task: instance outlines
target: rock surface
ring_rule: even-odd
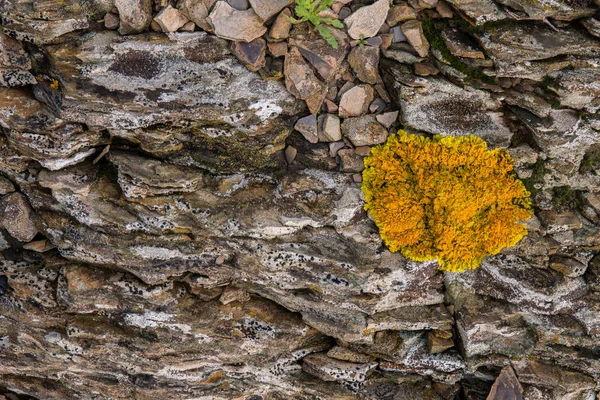
[[[287,16],[296,16],[291,1],[184,0],[179,2],[90,0],[0,1],[0,261],[0,399],[332,399],[593,399],[599,397],[600,281],[600,167],[597,2],[494,0],[408,1],[336,1],[320,16],[341,19],[347,27],[330,29],[339,46],[334,50],[309,23],[290,25]],[[536,216],[527,222],[529,234],[518,244],[486,259],[478,269],[461,274],[441,273],[435,261],[415,262],[388,251],[364,208],[364,195],[360,189],[365,156],[399,127],[421,134],[478,135],[491,147],[508,149],[531,195]]]

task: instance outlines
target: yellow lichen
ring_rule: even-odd
[[[523,222],[532,216],[532,209],[528,191],[513,171],[513,161],[508,152],[497,149],[489,150],[483,140],[474,136],[448,137],[436,136],[432,139],[408,134],[400,130],[397,135],[392,135],[385,144],[375,147],[365,159],[362,189],[365,194],[365,207],[379,228],[381,237],[392,252],[400,251],[406,257],[416,261],[437,260],[441,270],[457,272],[476,268],[486,256],[496,254],[503,248],[515,245],[527,232]]]

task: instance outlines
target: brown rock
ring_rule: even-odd
[[[432,331],[429,331],[427,337],[427,346],[428,350],[431,354],[435,354],[440,353],[454,346],[454,341],[450,338],[441,337],[437,335]]]
[[[181,3],[180,11],[191,21],[193,22],[199,27],[204,30],[212,32],[212,27],[207,19],[209,14],[209,7],[208,0],[183,0]]]
[[[541,210],[538,216],[546,229],[547,234],[552,234],[577,229],[581,229],[583,226],[582,222],[576,214],[570,211],[560,213],[553,210]]]
[[[292,146],[288,146],[285,151],[285,154],[286,160],[288,164],[292,164],[297,154],[297,150],[296,148]]]
[[[552,255],[550,258],[550,262],[549,264],[550,268],[555,270],[559,272],[568,277],[573,278],[580,276],[584,274],[586,270],[586,265],[580,262],[573,258],[559,255]]]
[[[388,14],[386,21],[389,26],[392,27],[396,25],[400,22],[403,22],[416,19],[417,17],[417,12],[412,8],[407,5],[399,5],[391,8]]]
[[[332,157],[336,157],[338,151],[345,147],[346,145],[344,141],[341,141],[337,142],[333,142],[329,143],[329,156]]]
[[[228,285],[224,290],[219,299],[222,304],[226,305],[233,302],[245,302],[250,300],[250,295],[245,291],[233,285]]]
[[[327,114],[323,116],[322,129],[322,134],[326,140],[326,141],[330,142],[334,142],[339,141],[342,139],[341,131],[340,120],[337,116],[331,114]]]
[[[120,21],[119,16],[112,13],[107,13],[104,18],[104,24],[106,28],[110,30],[114,30],[118,29]]]
[[[427,62],[419,62],[414,64],[415,72],[417,75],[424,76],[437,75],[439,72],[439,70],[431,64]]]
[[[4,197],[0,202],[0,225],[6,229],[10,235],[22,242],[29,242],[35,237],[38,231],[33,220],[33,211],[30,206],[25,197],[20,193],[15,192]]]
[[[437,5],[438,0],[418,0],[418,3],[419,7],[427,9],[432,9],[436,7]]]
[[[379,48],[367,46],[358,46],[353,48],[348,57],[348,62],[359,79],[366,83],[373,84],[377,83],[379,76],[378,70],[379,62]]]
[[[286,56],[284,65],[285,79],[286,86],[290,92],[299,99],[305,100],[312,114],[318,113],[328,90],[327,86],[316,77],[311,68],[306,62],[298,49],[294,46],[290,50]]]
[[[0,195],[4,195],[15,191],[15,188],[12,182],[8,179],[2,176],[0,176]]]
[[[440,15],[443,18],[451,18],[453,17],[453,13],[451,8],[449,4],[444,1],[438,1],[436,8],[436,10]]]
[[[486,400],[523,400],[523,389],[516,376],[514,371],[511,366],[505,366],[494,383]]]
[[[359,146],[354,149],[356,154],[363,157],[368,155],[370,151],[370,146]]]
[[[56,247],[49,241],[50,240],[44,239],[42,240],[34,241],[27,243],[26,242],[23,246],[24,249],[33,251],[41,253],[48,251]]]
[[[262,21],[255,13],[252,9],[241,11],[237,10],[224,1],[218,1],[215,5],[208,18],[214,28],[215,35],[229,40],[249,42],[263,35],[267,30]]]
[[[333,28],[329,29],[336,39],[338,44],[337,50],[330,46],[314,29],[310,28],[308,24],[301,24],[295,26],[291,34],[288,45],[297,47],[305,59],[316,71],[319,77],[325,82],[329,82],[334,78],[336,73],[340,70],[343,61],[347,53],[348,37],[343,31]]]
[[[152,21],[152,0],[115,0],[114,3],[119,12],[120,23],[119,32],[123,35],[141,32],[147,29]]]
[[[340,360],[363,364],[368,363],[374,361],[375,358],[369,355],[359,353],[351,350],[345,347],[340,346],[336,346],[327,351],[327,356],[333,358]]]
[[[178,9],[173,8],[170,4],[159,12],[154,19],[160,26],[163,32],[175,32],[186,24],[189,20]]]
[[[339,108],[337,104],[336,104],[332,101],[326,98],[324,101],[324,104],[328,113],[335,113],[337,112]]]
[[[271,27],[269,34],[270,37],[275,40],[284,40],[289,37],[290,31],[292,24],[289,18],[291,15],[291,11],[287,8],[280,13]]]
[[[364,168],[364,163],[363,158],[355,153],[353,149],[343,149],[338,151],[337,155],[340,157],[340,172],[361,172]]]
[[[294,3],[294,0],[249,0],[251,5],[255,12],[262,20],[266,22],[270,18],[279,12],[284,8]]]
[[[188,21],[187,23],[182,26],[179,30],[179,31],[184,32],[194,32],[196,27],[196,24],[192,21]]]
[[[422,25],[420,21],[415,20],[404,23],[401,27],[402,32],[406,37],[408,41],[421,57],[427,57],[429,50],[429,44],[423,33]]]
[[[266,53],[266,41],[260,37],[248,43],[244,42],[232,42],[230,47],[233,54],[249,69],[255,72],[264,67],[266,63],[265,59]]]
[[[267,46],[271,54],[275,57],[281,57],[286,55],[288,51],[288,47],[287,42],[283,41],[284,42],[271,42],[267,43]]]
[[[373,115],[367,115],[359,117],[345,119],[342,125],[342,133],[351,141],[354,146],[361,146],[379,144],[386,141],[388,132],[385,128],[378,123]]]
[[[367,112],[368,106],[373,100],[374,95],[372,86],[366,85],[358,85],[345,92],[341,97],[338,113],[340,117],[344,118],[349,117],[359,116]]]

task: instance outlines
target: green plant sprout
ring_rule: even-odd
[[[343,24],[339,20],[325,17],[320,17],[318,14],[328,8],[332,4],[334,0],[297,0],[295,10],[296,15],[299,19],[288,17],[293,24],[296,24],[308,21],[312,23],[322,37],[326,40],[329,45],[335,49],[338,49],[338,43],[328,27],[324,26],[323,23],[338,28],[343,28]]]

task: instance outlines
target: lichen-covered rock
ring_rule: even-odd
[[[400,117],[405,124],[416,130],[426,131],[435,134],[458,136],[467,134],[471,134],[484,139],[492,146],[504,148],[508,147],[512,134],[499,111],[500,106],[499,102],[492,98],[488,92],[480,90],[466,90],[449,82],[443,78],[431,77],[410,81],[404,78],[402,67],[395,62],[387,60],[383,65],[383,77],[388,85],[392,98],[400,108]]]

